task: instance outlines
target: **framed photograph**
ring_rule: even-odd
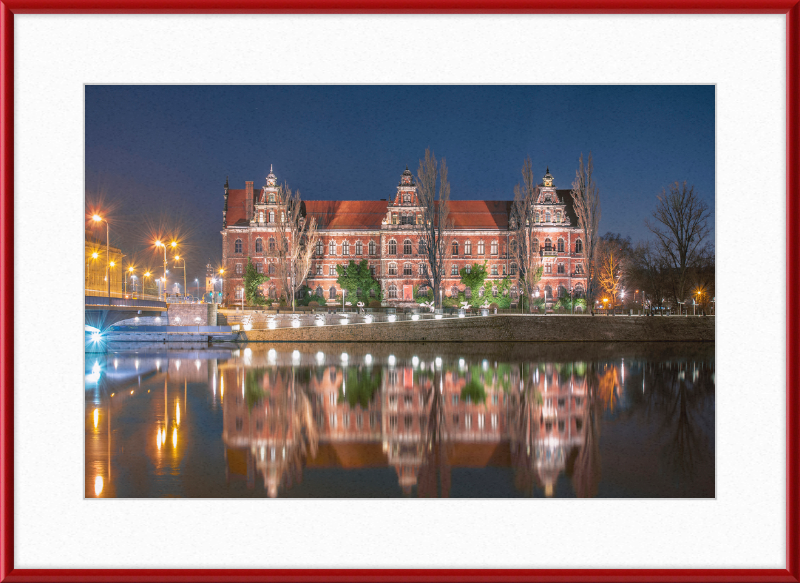
[[[310,4],[220,5],[2,3],[2,327],[2,580],[538,580],[798,580],[797,267],[800,11],[797,5],[543,4]]]

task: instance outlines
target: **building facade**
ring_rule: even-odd
[[[308,290],[331,304],[341,301],[342,290],[338,284],[336,266],[366,260],[382,291],[385,306],[415,305],[414,290],[425,291],[427,262],[417,228],[422,216],[413,175],[406,167],[392,197],[376,201],[304,200],[305,216],[316,218],[320,236],[306,283]],[[516,233],[512,226],[513,201],[475,200],[450,200],[450,217],[453,222],[453,236],[442,285],[443,295],[453,297],[466,290],[459,273],[462,268],[486,262],[487,277],[482,292],[489,301],[499,293],[497,284],[507,277],[512,281],[509,292],[512,307],[517,305],[521,288],[518,280],[519,268],[514,250]],[[269,275],[277,273],[275,262],[276,230],[282,207],[277,179],[271,168],[264,185],[257,192],[252,181],[245,182],[245,189],[231,189],[225,182],[222,237],[222,254],[224,273],[224,298],[229,304],[242,298],[245,267],[249,256],[259,272]],[[582,296],[587,286],[582,266],[583,244],[569,190],[557,189],[548,169],[539,186],[530,214],[536,225],[530,248],[540,256],[543,274],[535,291],[550,304],[561,295]],[[266,282],[263,295],[277,299],[283,291],[275,282]]]

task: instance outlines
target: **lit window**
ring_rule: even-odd
[[[336,268],[335,270],[335,265],[330,265],[329,268],[329,276],[333,276],[337,275]]]
[[[362,255],[363,251],[363,245],[361,241],[357,241],[356,243],[355,250],[355,254],[358,255]]]
[[[376,249],[375,243],[374,241],[370,241],[368,245],[368,249],[369,255],[375,255]]]
[[[342,244],[342,255],[349,255],[350,246],[348,241],[344,241]]]
[[[497,241],[492,241],[491,244],[491,253],[492,255],[496,255],[498,252],[498,246]]]
[[[270,223],[274,223],[275,221],[275,213],[274,211],[270,211],[269,214],[269,221]],[[270,195],[270,202],[274,202],[274,195]]]
[[[407,239],[404,241],[403,252],[406,255],[411,255],[412,253],[412,244],[411,240]]]
[[[479,240],[477,247],[478,251],[476,252],[480,255],[483,255],[485,252],[484,240]]]
[[[467,255],[471,255],[471,241],[468,240],[464,242],[464,254]]]
[[[331,240],[329,243],[329,254],[332,255],[336,255],[336,245],[335,241]]]
[[[390,263],[388,266],[388,274],[391,275],[397,275],[397,265],[394,263]]]

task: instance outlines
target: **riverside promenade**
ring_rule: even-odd
[[[497,342],[715,342],[715,317],[655,316],[569,316],[491,315],[483,317],[457,318],[434,320],[358,323],[343,325],[307,326],[248,330],[240,333],[239,341],[256,342],[472,342],[478,343]]]

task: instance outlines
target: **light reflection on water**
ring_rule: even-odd
[[[185,350],[139,344],[113,347],[108,354],[86,356],[86,497],[385,497],[400,496],[509,497],[513,496],[604,497],[714,497],[714,346],[699,344],[562,344],[551,346],[512,344],[494,349],[470,345],[309,345],[255,345]]]

